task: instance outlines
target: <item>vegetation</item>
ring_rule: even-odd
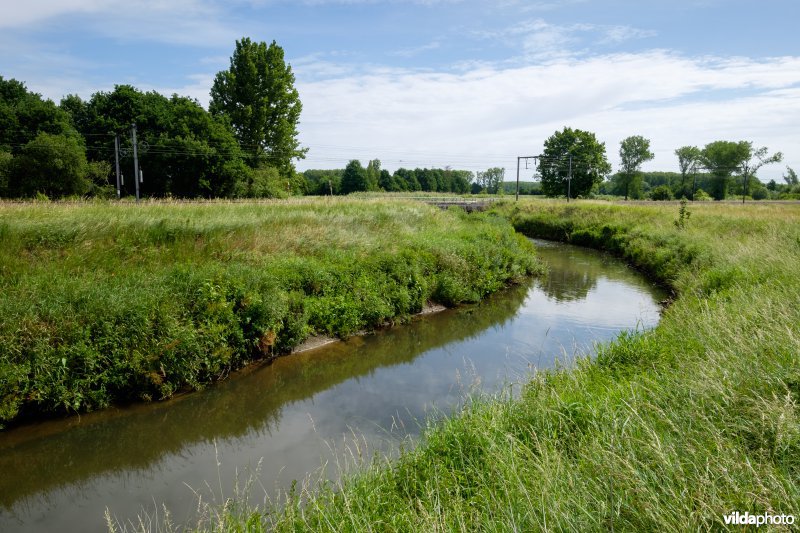
[[[678,157],[680,172],[680,184],[678,185],[676,195],[681,197],[685,197],[694,201],[695,186],[695,182],[690,180],[696,180],[701,154],[700,149],[694,146],[684,146],[675,150],[674,154]]]
[[[298,92],[294,86],[295,79],[291,67],[284,62],[284,50],[274,41],[268,46],[265,42],[256,43],[247,38],[236,42],[235,50],[230,60],[230,69],[217,73],[212,87],[209,108],[212,115],[222,117],[229,121],[242,148],[248,153],[251,166],[258,168],[264,164],[276,168],[284,179],[294,175],[293,159],[303,158],[306,150],[299,147],[297,126],[302,108]]]
[[[612,169],[606,158],[605,144],[598,141],[593,133],[566,127],[560,132],[556,132],[545,141],[543,154],[540,161],[542,189],[547,196],[566,196],[575,197],[588,195]]]
[[[713,178],[710,193],[715,200],[722,200],[727,196],[729,183],[731,176],[734,172],[740,172],[743,180],[743,195],[748,194],[748,184],[758,169],[763,165],[781,161],[783,155],[779,152],[771,156],[767,155],[767,147],[757,149],[753,148],[752,142],[742,141],[737,142],[727,141],[715,141],[705,146],[700,154],[700,161],[711,174]]]
[[[496,194],[502,190],[501,186],[503,182],[505,174],[505,168],[493,167],[484,172],[478,172],[471,192],[475,194],[480,193]]]
[[[654,155],[650,150],[650,141],[641,136],[632,136],[621,141],[620,149],[619,153],[621,161],[621,168],[620,175],[625,188],[625,201],[630,194],[635,197],[640,197],[641,165],[645,162],[653,159]]]
[[[723,516],[733,511],[800,515],[800,359],[800,284],[795,267],[800,257],[800,207],[783,205],[694,204],[691,217],[672,206],[633,206],[531,202],[498,207],[525,234],[603,248],[622,256],[672,288],[677,295],[655,330],[624,334],[600,350],[595,360],[582,359],[575,368],[537,374],[517,398],[474,398],[454,417],[428,428],[422,444],[389,463],[377,459],[367,470],[313,494],[290,492],[282,510],[258,510],[237,499],[208,512],[198,529],[274,530],[278,531],[445,530],[592,531],[725,530]]]
[[[364,169],[360,161],[350,161],[346,180],[345,169],[317,169],[296,173],[292,162],[306,153],[297,140],[297,126],[302,108],[291,67],[284,62],[282,49],[276,44],[256,43],[245,38],[237,42],[230,69],[218,73],[214,83],[209,113],[194,99],[173,95],[168,98],[152,91],[145,93],[129,85],[117,85],[112,92],[97,92],[87,102],[75,95],[67,95],[58,106],[28,91],[20,81],[0,79],[0,197],[13,198],[115,197],[115,135],[120,137],[121,196],[134,194],[132,125],[136,123],[139,166],[146,178],[139,183],[141,196],[155,198],[283,198],[296,195],[338,195],[364,191],[499,194],[517,191],[504,180],[504,168],[491,168],[478,173],[450,168],[382,169],[379,159],[370,160]],[[542,180],[520,192],[554,196],[589,197],[600,195],[649,198],[653,189],[667,185],[673,197],[693,199],[696,190],[712,191],[715,199],[723,199],[730,194],[757,199],[800,199],[800,188],[790,167],[783,183],[762,184],[755,176],[761,166],[782,160],[780,152],[769,155],[766,148],[755,149],[751,142],[715,141],[701,149],[687,145],[675,151],[681,172],[640,172],[641,163],[650,159],[649,141],[640,136],[627,137],[621,145],[622,168],[606,182],[601,181],[612,171],[605,156],[605,146],[592,133],[566,127],[548,139],[538,165]]]
[[[180,390],[197,389],[249,362],[286,353],[310,334],[346,336],[418,313],[428,301],[449,305],[474,301],[537,270],[531,246],[501,218],[439,209],[415,202],[328,199],[277,203],[54,203],[0,204],[0,386],[0,425],[27,415],[83,411],[104,407],[115,401],[166,398]]]

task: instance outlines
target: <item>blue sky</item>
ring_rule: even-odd
[[[543,140],[564,125],[593,131],[606,145],[610,162],[616,167],[620,140],[632,134],[650,138],[656,157],[645,169],[677,171],[674,149],[689,144],[701,146],[715,140],[746,140],[784,153],[784,163],[761,169],[761,179],[780,178],[787,164],[800,170],[800,40],[796,36],[800,5],[796,0],[672,0],[613,1],[555,0],[529,1],[503,0],[298,0],[170,0],[32,0],[21,2],[0,1],[0,75],[25,81],[29,88],[57,101],[68,92],[86,97],[125,82],[141,89],[192,96],[205,105],[215,72],[227,68],[236,38],[279,42],[293,68],[304,106],[299,139],[311,150],[299,169],[343,167],[349,159],[381,159],[385,168],[449,165],[474,171],[502,165],[510,178],[515,172],[516,156],[541,153]]]

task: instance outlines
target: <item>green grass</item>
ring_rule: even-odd
[[[338,485],[288,496],[282,508],[256,509],[239,500],[209,510],[195,527],[200,530],[355,531],[609,531],[688,531],[725,530],[723,516],[733,511],[800,515],[800,255],[800,205],[690,205],[691,216],[682,230],[675,226],[679,206],[625,206],[586,202],[564,203],[536,201],[497,207],[523,233],[609,249],[674,289],[676,298],[653,331],[623,335],[601,349],[595,360],[581,359],[574,368],[542,373],[533,378],[519,398],[473,398],[458,415],[429,427],[421,444],[393,461],[378,459]]]
[[[419,203],[332,199],[258,203],[205,202],[101,203],[0,203],[0,425],[27,417],[98,409],[117,401],[163,399],[178,391],[199,388],[252,361],[286,353],[310,334],[345,336],[409,317],[430,301],[450,305],[475,301],[538,270],[531,246],[499,216],[467,215],[457,210],[442,211]]]

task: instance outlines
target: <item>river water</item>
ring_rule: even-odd
[[[623,263],[603,253],[556,243],[533,241],[551,273],[546,278],[506,290],[481,303],[422,317],[408,324],[276,360],[273,364],[249,371],[206,390],[159,403],[112,409],[64,420],[42,422],[0,433],[0,531],[106,531],[105,512],[121,523],[136,522],[139,515],[163,517],[163,505],[170,510],[172,523],[191,522],[196,516],[198,499],[220,502],[233,495],[237,480],[254,479],[251,498],[264,501],[298,482],[335,478],[339,472],[373,453],[392,453],[400,443],[417,436],[427,417],[446,416],[471,392],[515,391],[531,372],[571,362],[577,354],[592,353],[594,343],[610,340],[623,330],[652,328],[658,321],[662,291]]]

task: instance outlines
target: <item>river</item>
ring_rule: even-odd
[[[163,518],[163,505],[170,510],[172,523],[190,522],[196,514],[198,497],[219,502],[234,495],[235,480],[255,479],[251,497],[261,501],[289,488],[293,480],[332,479],[358,459],[396,451],[399,443],[413,441],[428,417],[448,415],[470,392],[516,391],[532,372],[571,362],[576,354],[592,353],[594,343],[612,340],[621,330],[651,328],[658,322],[663,292],[639,274],[608,254],[561,244],[533,241],[551,273],[545,278],[503,291],[482,303],[421,317],[410,323],[279,359],[270,365],[248,370],[206,390],[162,402],[109,409],[88,415],[27,425],[0,434],[0,531],[106,531],[104,511],[120,522],[135,521],[142,513]]]

